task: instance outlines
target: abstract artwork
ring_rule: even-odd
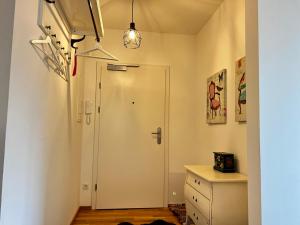
[[[208,78],[207,83],[207,123],[210,124],[225,124],[227,121],[227,109],[226,94],[227,90],[226,89],[226,82],[227,70],[225,69]]]
[[[235,75],[236,73],[235,90],[235,94],[236,98],[235,102],[235,118],[236,122],[246,122],[247,120],[246,107],[247,100],[246,95],[246,86],[247,88],[246,79],[246,58],[244,57],[242,58],[236,62],[236,68]]]

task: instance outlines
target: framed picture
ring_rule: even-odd
[[[247,100],[246,89],[247,85],[246,80],[246,58],[244,57],[242,58],[236,62],[236,68],[235,72],[236,76],[235,87],[235,118],[236,122],[246,122],[247,120],[247,115],[246,108]]]
[[[227,121],[227,88],[226,82],[227,78],[227,70],[225,69],[221,71],[208,78],[207,83],[207,123],[210,124],[225,124]]]

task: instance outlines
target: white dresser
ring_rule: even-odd
[[[187,211],[187,225],[195,224],[196,225],[248,225],[247,178],[246,176],[238,173],[222,173],[214,170],[212,166],[201,166],[197,165],[195,166],[185,166],[186,170],[187,170],[185,186],[185,196]]]

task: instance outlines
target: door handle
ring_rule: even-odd
[[[160,145],[162,141],[161,142],[162,138],[162,130],[159,126],[157,129],[157,132],[153,132],[152,135],[156,135],[157,140],[157,144],[159,144]]]

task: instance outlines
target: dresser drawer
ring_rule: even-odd
[[[188,184],[186,184],[185,187],[185,196],[186,200],[190,202],[208,221],[210,217],[210,201],[201,194],[198,192]]]
[[[211,199],[211,184],[208,182],[191,173],[187,173],[187,177],[186,182],[189,184],[203,195],[207,198],[210,199]]]
[[[192,218],[193,223],[196,225],[209,225],[209,220],[208,220],[194,207],[191,203],[187,201],[186,204],[187,215],[191,220]]]

